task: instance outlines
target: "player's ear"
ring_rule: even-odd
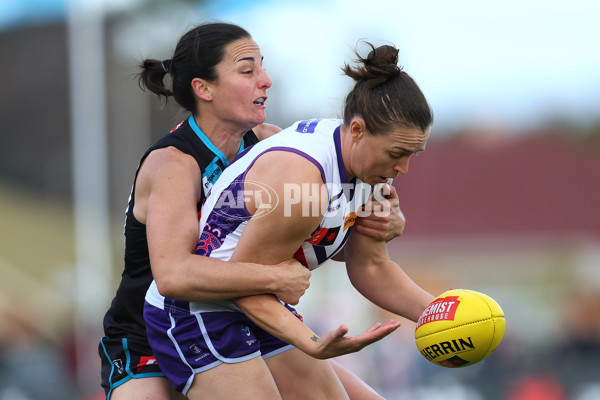
[[[209,83],[203,79],[199,78],[195,78],[191,81],[191,85],[194,92],[195,96],[203,100],[208,101],[212,101],[212,89]]]
[[[365,123],[363,119],[359,117],[354,117],[351,122],[350,125],[350,133],[354,141],[359,141],[366,133],[366,127]]]

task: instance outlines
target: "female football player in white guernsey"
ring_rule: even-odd
[[[433,118],[429,104],[412,78],[398,67],[398,49],[388,45],[377,47],[372,46],[367,57],[358,56],[359,65],[353,68],[345,64],[343,71],[356,82],[346,99],[343,120],[317,119],[301,121],[250,148],[226,170],[215,184],[202,209],[201,234],[196,253],[223,260],[272,264],[294,257],[312,270],[330,258],[345,258],[348,275],[355,288],[370,301],[386,310],[415,321],[434,297],[418,286],[388,256],[384,242],[361,234],[352,228],[361,209],[376,185],[382,185],[398,174],[407,174],[410,156],[424,150]],[[168,285],[168,276],[156,276],[146,296],[144,313],[149,341],[159,364],[176,389],[193,400],[242,398],[263,399],[348,399],[348,394],[325,359],[356,351],[394,331],[400,324],[392,320],[375,325],[360,335],[347,336],[348,328],[344,325],[320,337],[304,324],[292,308],[273,295],[267,294],[235,298],[226,301],[190,302],[177,300],[177,293],[163,289]]]
[[[208,23],[194,27],[181,37],[172,58],[163,61],[150,59],[143,61],[139,85],[160,96],[171,97],[190,113],[190,117],[150,147],[141,159],[130,197],[125,221],[125,266],[119,288],[104,319],[105,336],[100,339],[99,351],[102,362],[102,384],[109,400],[167,400],[184,397],[174,391],[156,361],[148,344],[143,315],[144,296],[152,279],[152,271],[159,276],[170,274],[170,284],[182,299],[198,301],[215,300],[264,293],[273,293],[295,305],[308,286],[309,272],[296,261],[288,260],[274,264],[224,262],[193,254],[198,238],[198,211],[211,185],[239,152],[276,131],[275,127],[262,124],[265,119],[266,90],[271,86],[271,80],[262,67],[262,55],[258,46],[244,29],[227,23]],[[360,218],[361,228],[373,235],[384,235],[388,239],[401,233],[403,222],[398,214],[392,214],[390,219]],[[358,398],[368,399],[371,392],[367,386],[338,364],[333,364],[342,380]],[[169,89],[163,81],[168,73],[173,86]],[[392,207],[397,209],[397,198],[392,198]]]

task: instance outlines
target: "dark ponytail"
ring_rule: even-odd
[[[179,40],[172,58],[161,61],[154,59],[146,59],[140,65],[141,71],[138,76],[138,82],[140,87],[158,95],[166,97],[173,96],[177,103],[192,113],[196,113],[196,98],[190,83],[196,77],[211,81],[218,79],[216,67],[223,59],[225,52],[225,47],[232,42],[244,38],[251,38],[250,34],[245,30],[237,25],[226,23],[206,23],[198,26],[185,33]],[[164,78],[167,73],[171,74],[172,89],[167,88],[164,83]]]
[[[165,66],[166,61],[170,65],[171,60],[160,61],[155,59],[146,59],[140,64],[141,71],[138,77],[138,83],[142,90],[146,89],[160,96],[168,97],[173,95],[173,92],[169,89],[165,87],[164,78],[169,71]]]
[[[376,48],[370,43],[365,43],[372,48],[367,57],[362,57],[356,52],[357,57],[356,62],[362,64],[352,68],[346,63],[342,69],[345,74],[355,80],[355,86],[346,97],[344,113],[344,122],[348,124],[353,117],[358,116],[364,119],[367,130],[373,135],[395,126],[418,128],[425,132],[433,122],[433,113],[425,97],[418,86],[411,77],[398,66],[398,49],[389,45],[384,45]]]

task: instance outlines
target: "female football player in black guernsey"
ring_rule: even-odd
[[[206,195],[220,174],[239,153],[256,142],[279,131],[277,127],[265,124],[265,103],[271,80],[262,67],[262,57],[259,47],[245,30],[235,25],[223,23],[210,23],[197,26],[182,36],[171,59],[161,61],[148,59],[143,62],[139,85],[160,96],[173,96],[176,102],[190,112],[190,116],[148,149],[141,159],[135,178],[126,213],[125,234],[125,267],[120,285],[104,320],[105,335],[100,342],[99,351],[102,362],[102,384],[109,399],[147,399],[166,400],[180,398],[161,371],[148,344],[143,317],[144,296],[154,276],[168,276],[165,292],[185,293],[185,301],[207,301],[270,293],[290,304],[297,304],[309,284],[310,272],[294,259],[275,265],[221,261],[193,254],[198,238],[199,211]],[[357,224],[364,232],[380,239],[390,239],[403,233],[404,221],[398,206],[397,197],[393,191],[389,204],[394,211],[387,217],[371,217]],[[338,364],[332,362],[335,371],[354,399],[379,398],[373,390]],[[166,88],[163,82],[166,73],[172,77],[172,90]]]

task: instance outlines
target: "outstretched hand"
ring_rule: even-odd
[[[313,340],[316,342],[317,346],[315,351],[309,355],[319,359],[325,359],[359,351],[366,346],[382,339],[394,331],[400,326],[400,322],[392,320],[388,320],[385,324],[377,323],[361,334],[350,336],[346,336],[348,329],[347,325],[342,325],[336,329],[325,334],[320,338],[315,336]]]

